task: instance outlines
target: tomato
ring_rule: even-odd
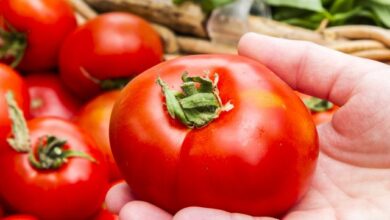
[[[12,91],[19,106],[21,106],[22,110],[28,118],[29,114],[29,103],[30,105],[27,87],[23,79],[18,74],[18,73],[8,66],[0,63],[0,140],[5,138],[10,129],[10,123],[11,123],[9,119],[8,110],[5,99],[5,95],[7,91]]]
[[[73,10],[66,0],[11,0],[0,0],[0,14],[5,20],[6,32],[0,33],[0,37],[6,42],[2,48],[11,47],[1,59],[6,59],[13,56],[16,66],[18,62],[19,57],[21,61],[18,67],[19,69],[25,71],[36,71],[52,69],[57,66],[59,50],[62,43],[67,35],[77,27],[76,21]]]
[[[24,215],[18,214],[16,215],[12,215],[2,218],[2,220],[39,220],[39,219],[33,216],[29,215]]]
[[[144,20],[136,16],[126,13],[113,12],[101,15],[89,21],[78,29],[67,38],[61,50],[60,57],[60,68],[61,76],[68,87],[79,96],[86,98],[90,98],[96,95],[103,89],[107,89],[121,87],[131,78],[152,66],[158,63],[162,60],[162,47],[159,36],[149,24]]]
[[[308,188],[318,157],[318,139],[315,126],[307,109],[290,88],[263,65],[247,58],[234,55],[200,55],[185,57],[167,61],[148,70],[132,80],[124,89],[114,107],[110,124],[110,140],[113,153],[122,174],[138,198],[152,203],[172,213],[184,207],[197,206],[216,208],[259,216],[278,216],[292,207]],[[189,73],[192,77],[188,77],[185,72]],[[186,92],[179,92],[181,88]]]
[[[95,218],[92,219],[95,220],[119,220],[119,216],[114,214],[113,214],[107,210],[106,209],[102,209]]]
[[[94,215],[101,207],[108,185],[107,165],[102,154],[97,149],[93,140],[74,124],[63,119],[47,117],[37,118],[28,121],[26,126],[18,113],[14,109],[14,122],[19,121],[16,132],[9,136],[13,141],[0,141],[0,194],[6,206],[16,213],[29,213],[43,220],[50,219],[62,220],[69,219],[85,219]],[[12,107],[16,105],[8,101]]]
[[[25,77],[28,87],[28,89],[31,101],[30,112],[33,117],[54,116],[66,119],[70,119],[76,114],[80,107],[80,102],[74,97],[71,94],[63,84],[61,81],[59,76],[52,73],[33,73],[35,74],[30,74]]]
[[[0,217],[2,217],[3,216],[5,212],[1,204],[0,205]]]
[[[313,115],[313,119],[316,125],[322,124],[331,121],[335,112],[336,112],[339,107],[337,106],[333,106],[332,108],[327,111],[314,113]]]
[[[323,99],[321,99],[304,94],[297,92],[298,95],[311,113],[314,121],[316,125],[317,125],[331,121],[334,113],[336,112],[339,107],[328,101]]]
[[[85,105],[78,114],[75,119],[78,125],[91,135],[95,140],[99,148],[103,153],[109,163],[111,181],[114,181],[120,178],[120,174],[112,154],[109,141],[109,123],[113,106],[115,102],[119,97],[121,91],[112,91],[104,93],[97,97],[92,100]]]

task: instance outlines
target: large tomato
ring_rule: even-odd
[[[114,88],[123,86],[131,78],[152,66],[158,63],[162,60],[162,47],[159,36],[149,24],[144,20],[136,16],[126,13],[113,12],[99,16],[89,21],[78,29],[67,38],[61,50],[60,57],[60,69],[61,75],[65,83],[79,96],[89,98],[99,93],[101,90]]]
[[[306,191],[315,168],[318,155],[318,139],[315,126],[308,111],[291,89],[263,65],[250,59],[234,55],[199,55],[175,59],[153,67],[134,79],[126,86],[114,107],[110,124],[110,140],[114,156],[125,179],[139,198],[153,203],[173,213],[181,208],[189,206],[199,206],[216,208],[256,215],[280,215],[291,207]],[[195,77],[181,76],[184,71]],[[211,78],[203,76],[208,73]]]
[[[32,119],[26,123],[20,114],[15,108],[16,105],[8,95],[7,99],[13,114],[14,129],[7,142],[3,139],[0,143],[0,194],[6,206],[15,212],[32,214],[42,220],[83,219],[93,216],[101,207],[108,185],[107,167],[103,156],[96,147],[92,139],[74,124],[63,119],[46,117]]]
[[[29,114],[29,105],[30,105],[28,92],[27,87],[23,79],[13,69],[6,65],[0,63],[0,140],[4,139],[9,131],[11,122],[9,119],[8,110],[5,98],[5,94],[9,91],[12,91],[18,104],[27,117]]]
[[[72,95],[63,84],[59,76],[52,73],[33,73],[35,74],[30,74],[25,77],[28,87],[31,102],[30,111],[32,117],[53,116],[62,118],[66,119],[70,119],[76,114],[80,107],[80,103],[77,98]]]
[[[109,163],[110,173],[110,178],[112,182],[120,178],[120,174],[113,157],[110,146],[109,139],[109,126],[112,109],[116,100],[119,99],[120,91],[111,91],[102,94],[89,102],[85,105],[77,115],[75,119],[78,125],[91,135],[95,140],[99,148],[103,153]]]
[[[32,71],[47,70],[56,67],[58,60],[59,49],[66,36],[75,29],[77,25],[73,10],[66,0],[0,0],[0,14],[5,20],[5,30],[0,31],[0,37],[6,42],[0,50],[4,50],[5,54],[2,58],[0,54],[0,60],[6,58],[13,57],[16,65],[19,57],[21,59],[18,68],[25,71]]]

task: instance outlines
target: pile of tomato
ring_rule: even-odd
[[[141,18],[127,13],[105,13],[78,27],[73,9],[64,0],[0,0],[0,219],[118,219],[105,209],[104,198],[108,188],[122,179],[111,150],[109,138],[110,119],[114,104],[119,99],[113,118],[111,136],[115,145],[115,156],[122,171],[126,170],[130,160],[130,174],[125,171],[124,177],[144,198],[170,211],[194,204],[213,206],[214,195],[202,196],[202,190],[209,190],[202,180],[210,175],[233,178],[225,169],[247,169],[243,163],[236,168],[214,163],[204,165],[204,159],[190,157],[178,168],[170,168],[176,165],[175,150],[166,145],[175,144],[184,135],[192,135],[181,154],[196,145],[199,151],[208,151],[201,146],[208,146],[213,141],[229,145],[227,141],[221,141],[214,135],[209,137],[196,128],[197,124],[186,127],[169,117],[161,90],[156,81],[159,76],[179,90],[180,74],[186,71],[201,76],[204,70],[212,70],[219,74],[221,87],[230,83],[229,90],[220,88],[223,103],[231,101],[234,106],[233,113],[221,113],[220,118],[206,126],[209,132],[226,129],[220,135],[228,137],[244,118],[241,114],[253,114],[258,111],[252,104],[248,104],[245,100],[254,98],[257,87],[266,87],[272,92],[267,99],[272,99],[272,93],[279,94],[285,99],[291,97],[283,86],[272,86],[278,79],[266,76],[258,78],[273,81],[269,84],[250,82],[255,76],[251,73],[244,74],[243,67],[250,72],[254,70],[268,74],[264,67],[259,67],[247,59],[219,55],[190,58],[156,66],[139,77],[135,76],[163,61],[163,48],[159,37],[150,24]],[[311,110],[318,123],[330,121],[332,112],[338,108],[318,99]],[[178,201],[171,201],[170,194],[174,194],[170,180],[161,179],[161,175],[174,179],[176,169],[189,169],[182,176],[180,190],[189,196]],[[230,208],[252,212],[246,203],[215,203],[217,208]],[[305,172],[312,172],[318,150],[310,149],[311,161]],[[234,93],[246,87],[239,83],[248,83],[254,87],[242,97]],[[234,164],[237,158],[228,156],[231,152],[223,154],[221,149],[214,149],[218,154]],[[197,167],[207,165],[214,174],[198,172]],[[151,181],[162,185],[161,192],[148,185]],[[300,195],[290,195],[289,206],[303,193],[298,189]],[[149,158],[147,167],[142,167],[144,162],[133,157]],[[292,115],[280,116],[286,123],[292,120]],[[254,148],[256,140],[248,136],[250,148]],[[242,72],[242,80],[237,80],[233,72]],[[261,113],[276,117],[274,112],[261,110]],[[217,195],[230,188],[214,189]],[[268,120],[264,117],[253,116],[251,120]],[[286,208],[281,204],[279,209],[275,207],[275,214]],[[121,94],[120,89],[136,78]],[[312,97],[302,96],[304,101],[311,102]],[[229,178],[237,189],[240,183]],[[256,159],[250,152],[245,157]],[[312,142],[316,142],[316,135],[312,133]],[[159,168],[166,169],[166,173],[159,173]],[[251,125],[248,121],[247,130],[251,131]],[[283,144],[288,144],[290,140],[283,139]],[[127,147],[127,141],[132,142],[132,147]],[[262,105],[264,100],[259,99],[257,104]],[[145,168],[144,172],[131,171]],[[303,137],[296,140],[306,143]],[[120,154],[133,155],[121,158]],[[284,132],[296,132],[286,128]],[[243,194],[248,189],[239,189]],[[232,123],[228,117],[238,121]],[[199,181],[193,188],[193,181]],[[287,200],[285,194],[280,200]],[[307,114],[299,110],[299,115]],[[274,154],[283,154],[278,150]],[[191,134],[188,129],[195,129]],[[195,79],[199,84],[200,77]],[[264,105],[275,105],[270,102]]]

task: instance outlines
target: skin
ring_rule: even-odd
[[[11,121],[9,119],[8,110],[5,98],[5,94],[9,91],[12,91],[14,95],[16,101],[21,108],[24,113],[26,117],[29,117],[29,108],[30,102],[26,83],[20,75],[14,70],[10,67],[4,64],[0,63],[0,140],[4,140],[10,130]]]
[[[34,73],[26,76],[25,81],[27,82],[28,88],[29,93],[31,101],[30,109],[30,113],[33,118],[39,117],[50,116],[57,117],[65,119],[70,119],[76,114],[80,107],[80,102],[74,97],[72,95],[63,84],[60,79],[59,76],[52,73]]]
[[[12,210],[18,213],[28,213],[38,217],[44,220],[50,220],[85,219],[91,216],[100,209],[108,186],[107,166],[103,156],[97,148],[93,140],[74,124],[68,121],[57,118],[43,117],[30,120],[27,125],[29,129],[32,150],[35,151],[39,143],[39,139],[48,135],[53,135],[59,138],[67,141],[64,148],[82,152],[87,154],[94,158],[96,162],[84,158],[76,157],[68,158],[66,163],[58,169],[46,170],[41,170],[34,167],[28,160],[28,153],[20,153],[11,148],[5,141],[0,142],[0,177],[0,193],[6,205]]]
[[[374,219],[390,219],[390,159],[390,145],[387,139],[390,126],[389,109],[390,99],[388,95],[390,91],[390,69],[387,65],[377,62],[354,57],[337,52],[306,42],[286,40],[263,36],[251,33],[244,36],[241,40],[238,48],[240,54],[262,62],[294,89],[304,93],[329,100],[341,107],[333,116],[332,121],[321,125],[317,127],[320,140],[320,154],[318,164],[313,181],[307,194],[290,210],[281,218],[286,220],[335,219],[357,220]],[[120,215],[121,219],[131,220],[146,219],[150,216],[159,216],[161,220],[173,219],[178,220],[201,219],[232,220],[271,219],[263,216],[257,217],[198,207],[191,207],[183,209],[173,216],[157,207],[145,202],[135,201],[128,187],[124,184],[113,187],[107,195],[106,201],[109,208]]]
[[[113,181],[120,179],[120,174],[111,151],[109,139],[109,123],[112,111],[115,101],[119,98],[120,92],[119,90],[104,93],[93,99],[86,104],[82,108],[75,118],[76,123],[82,128],[96,141],[97,145],[106,158],[108,162],[109,169],[110,175],[110,180]]]
[[[86,99],[95,96],[101,92],[100,86],[98,81],[102,80],[120,78],[131,78],[158,63],[162,61],[162,47],[159,35],[155,31],[148,22],[137,16],[126,13],[112,12],[96,17],[80,27],[67,38],[61,50],[60,57],[60,74],[65,84],[77,95]]]
[[[40,71],[49,70],[57,66],[59,50],[66,36],[74,30],[77,26],[76,20],[71,6],[64,0],[36,0],[32,1],[28,0],[2,0],[0,3],[0,13],[9,24],[19,32],[27,34],[27,47],[25,51],[23,59],[17,68],[23,71]]]

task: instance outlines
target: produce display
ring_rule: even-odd
[[[107,190],[117,182],[126,181],[138,199],[149,202],[172,214],[187,206],[202,206],[253,215],[281,216],[305,194],[315,170],[319,152],[316,125],[330,122],[334,113],[339,107],[327,101],[293,91],[261,63],[237,55],[236,44],[242,34],[249,31],[284,38],[310,41],[345,53],[390,63],[389,2],[379,0],[362,1],[354,0],[317,0],[303,5],[301,1],[267,0],[254,2],[244,14],[237,15],[235,9],[246,1],[234,0],[0,0],[0,219],[53,220],[119,220],[118,214],[110,213],[104,201]]]

